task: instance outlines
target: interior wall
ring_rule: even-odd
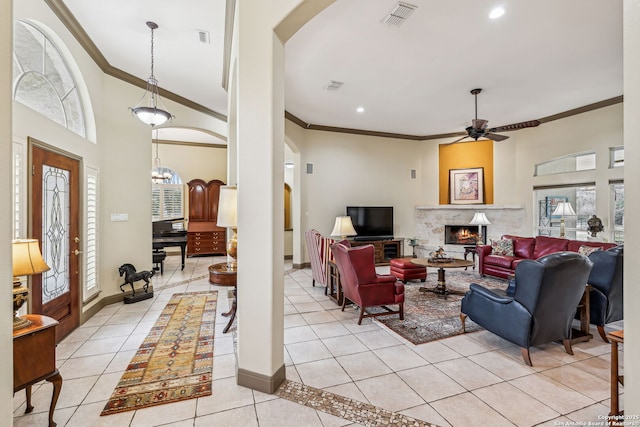
[[[494,200],[494,191],[493,184],[494,178],[493,141],[485,140],[453,144],[443,144],[439,146],[439,198],[440,204],[450,204],[450,184],[449,179],[450,170],[454,169],[483,168],[483,172],[484,182],[482,183],[484,191],[484,204],[493,204]]]
[[[162,167],[166,167],[171,169],[178,173],[185,184],[193,179],[198,178],[208,181],[217,179],[227,183],[227,149],[222,147],[208,147],[200,145],[180,145],[168,143],[159,143],[158,152]],[[156,144],[152,143],[152,162],[155,158],[156,150]]]

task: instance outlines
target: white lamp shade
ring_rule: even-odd
[[[50,268],[45,262],[41,254],[37,239],[18,239],[12,241],[13,265],[13,276],[23,276],[37,274],[50,270]]]
[[[337,216],[335,222],[334,227],[331,233],[331,236],[353,236],[358,235],[353,226],[352,221],[350,216]]]
[[[226,227],[237,228],[237,187],[233,186],[222,186],[220,189],[218,209],[217,225],[221,227]]]
[[[552,215],[557,216],[575,216],[576,214],[571,205],[570,202],[559,202],[557,205],[556,209],[553,211]]]
[[[485,213],[481,212],[476,212],[470,223],[470,225],[489,225],[491,224],[487,217],[486,217]]]

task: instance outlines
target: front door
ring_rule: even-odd
[[[56,329],[56,341],[58,342],[79,325],[80,316],[79,309],[79,220],[79,161],[75,159],[32,145],[32,151],[32,229],[33,238],[39,239],[43,257],[50,270],[40,275],[33,276],[31,295],[32,308],[31,312],[48,316],[58,320],[59,325]]]

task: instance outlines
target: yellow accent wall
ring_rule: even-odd
[[[449,204],[449,170],[454,169],[475,168],[482,167],[484,170],[484,204],[493,204],[494,197],[493,178],[494,174],[493,165],[493,146],[494,142],[489,140],[465,143],[461,143],[439,146],[439,204]]]

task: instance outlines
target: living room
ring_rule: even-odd
[[[303,129],[292,123],[286,122],[286,138],[298,160],[294,165],[300,172],[297,190],[301,196],[298,219],[293,227],[299,231],[293,254],[295,262],[306,263],[300,232],[307,228],[316,227],[328,233],[333,220],[349,204],[383,204],[397,206],[396,235],[404,237],[414,236],[414,208],[418,205],[434,205],[439,203],[438,141],[413,141],[350,135]],[[86,163],[101,166],[101,178],[116,191],[105,188],[102,201],[105,213],[129,212],[129,223],[113,223],[105,218],[101,224],[104,237],[101,248],[100,276],[104,286],[103,295],[116,294],[117,272],[115,268],[125,257],[143,265],[149,263],[148,246],[151,232],[147,228],[148,217],[144,205],[148,197],[148,170],[139,166],[137,159],[150,158],[151,148],[138,146],[139,141],[150,140],[149,130],[133,123],[126,110],[139,94],[139,90],[102,74],[50,13],[36,5],[27,5],[25,9],[33,8],[23,16],[38,16],[60,33],[81,63],[92,92],[111,94],[98,101],[99,133],[98,144],[91,146],[39,118],[17,103],[13,104],[15,122],[13,140],[25,144],[27,136],[33,136],[44,142],[83,156]],[[620,146],[623,141],[623,104],[617,104],[546,124],[542,127],[513,133],[508,144],[495,143],[494,204],[523,204],[527,212],[527,222],[534,225],[532,187],[552,183],[557,177],[533,177],[533,165],[577,151],[594,150],[599,159],[608,159],[610,147]],[[599,212],[608,212],[608,180],[622,178],[622,170],[609,170],[598,160],[596,171],[582,172],[576,182],[595,181],[598,191]],[[177,115],[174,124],[212,129],[220,128],[220,122],[169,101],[170,108]],[[355,181],[372,183],[370,190],[363,190],[355,183],[349,196],[349,183]],[[303,172],[307,163],[314,163],[314,174],[306,179]],[[357,179],[344,180],[344,174],[336,174],[335,170],[347,171]],[[417,170],[417,180],[410,180],[410,170]],[[378,153],[378,158],[368,158],[368,153]],[[371,173],[376,170],[386,170],[385,174]],[[596,127],[597,137],[590,131]],[[361,195],[356,201],[353,193]],[[326,151],[321,145],[333,148]]]

